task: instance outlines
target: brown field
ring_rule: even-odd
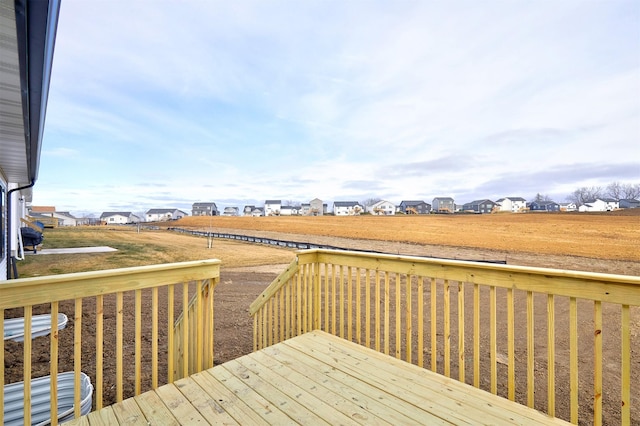
[[[640,210],[635,215],[625,214],[526,214],[395,216],[390,217],[372,216],[342,217],[329,216],[317,217],[216,217],[212,219],[203,217],[187,217],[173,223],[172,226],[191,227],[205,229],[211,225],[216,229],[220,228],[279,232],[293,234],[338,237],[355,239],[468,248],[500,251],[570,256],[640,262]]]

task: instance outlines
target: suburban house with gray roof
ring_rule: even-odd
[[[76,226],[83,222],[69,212],[59,211],[58,212],[54,206],[31,206],[28,210],[30,216],[35,219],[43,219],[51,223],[52,220],[57,223],[57,226]]]
[[[577,206],[575,203],[571,202],[562,202],[564,203],[559,203],[560,207],[560,211],[570,212],[577,211]]]
[[[402,200],[398,207],[398,211],[407,214],[429,214],[431,211],[431,205],[421,200]]]
[[[275,216],[280,215],[281,205],[282,207],[281,200],[266,200],[264,206],[264,215],[267,216]]]
[[[322,202],[323,201],[317,198],[315,198],[309,202],[309,212],[306,214],[313,216],[321,216],[327,213],[327,204]]]
[[[560,204],[553,201],[534,201],[530,203],[529,202],[528,207],[530,211],[536,211],[553,212],[560,211]]]
[[[620,199],[619,202],[619,207],[622,208],[640,208],[640,200],[634,199]]]
[[[142,222],[140,218],[131,212],[103,212],[100,217],[100,221],[108,225],[115,224],[126,224]]]
[[[334,215],[339,216],[343,216],[358,215],[364,211],[364,208],[356,201],[335,201],[333,204],[333,211]]]
[[[454,213],[456,210],[456,206],[453,198],[449,197],[435,197],[432,201],[432,212],[439,213]]]
[[[480,214],[492,213],[492,212],[496,206],[496,203],[490,200],[486,199],[480,200],[475,200],[471,202],[463,204],[463,211],[468,212],[472,212]]]
[[[225,207],[222,214],[224,216],[239,216],[239,208],[234,206],[228,206],[230,207]]]
[[[388,201],[382,200],[370,205],[365,208],[367,212],[373,215],[395,215],[396,209],[396,205]]]
[[[611,198],[596,198],[598,199],[589,200],[579,207],[579,212],[596,212],[611,211],[615,210],[619,208],[619,204],[618,200]]]
[[[192,204],[192,216],[216,216],[220,214],[215,203],[213,202],[197,202]]]
[[[292,216],[299,215],[300,209],[300,207],[294,206],[281,206],[280,213],[280,215],[285,216]]]
[[[145,217],[147,222],[163,221],[168,220],[177,220],[183,217],[188,216],[188,214],[178,209],[173,209],[169,208],[165,209],[161,208],[157,208],[155,209],[151,209],[146,212]]]
[[[494,203],[499,207],[499,211],[513,212],[513,213],[525,211],[527,206],[525,205],[527,204],[525,199],[521,197],[507,197],[501,198]]]

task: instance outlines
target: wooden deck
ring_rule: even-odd
[[[569,424],[560,420],[478,389],[320,331],[313,331],[256,352],[105,408],[67,424],[110,424],[279,424],[424,424],[434,425],[451,424]]]

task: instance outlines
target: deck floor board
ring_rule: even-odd
[[[408,417],[400,415],[394,416],[384,415],[389,413],[377,410],[378,401],[363,393],[359,393],[354,389],[329,379],[324,372],[308,368],[306,365],[293,358],[289,358],[286,353],[276,349],[275,358],[271,356],[267,349],[250,355],[250,359],[255,360],[264,368],[286,377],[292,382],[315,394],[336,410],[348,416],[360,424],[373,425],[388,425],[406,423],[410,421]]]
[[[220,425],[237,425],[239,424],[222,406],[191,378],[186,378],[176,381],[174,384],[179,391],[187,398],[192,406],[206,419],[213,423]]]
[[[468,385],[320,331],[314,331],[283,342],[126,400],[74,421],[68,424],[172,424],[238,424],[424,424],[457,425],[482,423],[499,425],[526,424],[569,424],[521,405]]]

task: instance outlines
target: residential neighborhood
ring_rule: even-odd
[[[220,212],[215,202],[193,202],[191,212],[192,216],[262,217],[267,216],[314,216],[333,215],[337,216],[378,215],[386,216],[399,214],[414,215],[468,213],[466,214],[571,212],[607,212],[623,209],[640,208],[640,200],[627,198],[618,200],[608,197],[590,199],[579,206],[572,202],[559,203],[551,200],[535,200],[528,203],[525,198],[517,196],[508,196],[493,201],[489,199],[480,199],[460,204],[451,197],[435,197],[430,204],[422,200],[403,200],[397,205],[390,201],[376,199],[368,205],[355,201],[334,201],[328,210],[328,204],[316,197],[307,203],[296,203],[289,205],[281,200],[266,199],[263,206],[246,205],[241,208],[236,206],[227,206]],[[190,215],[179,208],[151,208],[142,215],[129,211],[112,211],[102,212],[98,218],[88,217],[78,218],[67,211],[59,211],[53,206],[29,206],[30,217],[46,226],[71,226],[103,224],[108,225],[133,224],[143,222],[159,222],[179,219]]]

